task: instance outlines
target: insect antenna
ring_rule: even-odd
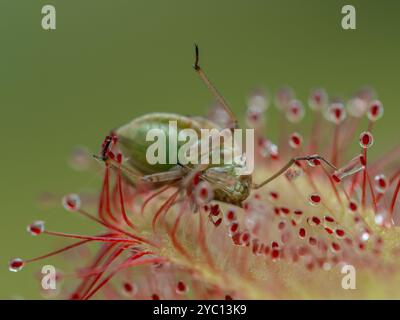
[[[199,64],[199,48],[197,44],[195,44],[195,61],[193,67],[203,82],[215,97],[219,103],[223,108],[231,120],[230,129],[238,128],[238,121],[235,115],[225,99],[224,98],[215,87],[208,78],[202,69]]]

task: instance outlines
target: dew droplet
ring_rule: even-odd
[[[321,197],[316,193],[309,195],[309,203],[314,206],[315,206],[319,205],[321,201]]]
[[[328,98],[326,91],[324,89],[318,88],[311,92],[308,102],[311,109],[315,111],[317,111],[323,109],[326,105]]]
[[[307,219],[308,224],[312,226],[316,226],[320,224],[321,222],[321,221],[317,216],[313,216],[308,218]]]
[[[384,222],[385,218],[384,214],[380,213],[379,213],[375,215],[375,223],[380,226],[382,226]]]
[[[371,121],[375,121],[379,119],[383,116],[384,109],[382,104],[380,101],[376,100],[374,101],[372,101],[368,109],[367,115],[369,120]]]
[[[261,110],[266,110],[269,106],[269,98],[267,94],[263,89],[259,88],[255,90],[254,90],[252,94],[250,96],[247,104],[250,106],[256,106]]]
[[[290,213],[290,209],[286,207],[281,207],[280,210],[286,215],[288,215]]]
[[[324,220],[330,223],[333,223],[335,221],[333,217],[329,216],[324,216]]]
[[[246,246],[249,245],[251,238],[250,233],[248,231],[244,231],[241,235],[241,243]]]
[[[344,107],[342,103],[332,103],[329,107],[327,113],[327,119],[332,122],[338,125],[344,121],[346,117],[346,112]]]
[[[286,178],[290,181],[292,181],[296,179],[300,176],[301,176],[303,172],[302,170],[292,169],[294,168],[290,168],[286,170],[285,174]]]
[[[341,175],[339,175],[339,174],[335,172],[335,173],[332,174],[331,177],[332,178],[334,182],[339,183],[343,180],[341,180]]]
[[[260,254],[259,253],[260,244],[259,239],[256,238],[252,240],[252,253],[256,255]]]
[[[183,281],[179,281],[176,286],[176,293],[179,294],[185,294],[188,290],[187,286],[186,285]]]
[[[293,147],[291,148],[296,149],[300,147],[302,143],[303,139],[301,135],[299,133],[295,132],[290,135],[289,142],[290,147]]]
[[[277,92],[275,98],[275,104],[279,111],[280,110],[286,110],[291,100],[293,100],[294,94],[293,89],[289,87],[281,87]]]
[[[302,210],[294,210],[294,214],[297,216],[301,216],[303,214]]]
[[[234,209],[230,209],[226,212],[225,216],[225,220],[228,225],[233,221],[236,219],[236,214]]]
[[[335,251],[340,251],[341,249],[340,245],[338,243],[334,242],[331,244],[332,249]]]
[[[389,185],[388,180],[384,174],[380,174],[374,177],[375,184],[375,189],[380,193],[384,193],[387,191],[388,185]]]
[[[254,214],[248,214],[245,219],[244,222],[245,226],[250,230],[253,230],[258,227],[257,226],[259,223],[259,218]]]
[[[360,215],[359,214],[355,214],[357,215],[354,215],[354,221],[356,224],[360,224],[362,221],[362,219]]]
[[[232,221],[230,225],[229,226],[229,236],[231,236],[231,237],[239,231],[239,223],[236,221]]]
[[[125,281],[122,285],[122,290],[124,295],[128,296],[132,296],[136,295],[138,291],[138,287],[136,283],[128,281]]]
[[[237,245],[242,245],[241,234],[242,233],[238,232],[235,234],[231,236],[233,237],[231,237],[234,244]]]
[[[213,199],[214,195],[213,190],[210,184],[206,181],[201,181],[195,188],[195,199],[198,205],[203,205],[210,202]]]
[[[364,241],[364,242],[369,240],[370,236],[369,232],[365,231],[361,234],[361,240]]]
[[[311,246],[315,246],[317,243],[317,239],[313,237],[310,237],[309,239],[309,243]]]
[[[297,100],[294,100],[290,101],[286,114],[288,121],[295,123],[301,121],[304,116],[304,108],[301,102]]]
[[[345,233],[344,230],[340,229],[336,229],[336,231],[335,231],[337,236],[340,238],[344,237]]]
[[[64,196],[62,200],[63,207],[68,211],[72,211],[71,212],[79,210],[81,205],[81,200],[78,194],[70,194],[65,196]]]
[[[9,263],[9,271],[16,272],[20,271],[24,266],[24,262],[23,260],[19,258],[14,258],[16,259],[12,259]]]
[[[317,155],[313,155],[309,157],[311,159],[307,160],[307,164],[311,167],[314,167],[320,165],[321,162],[320,161],[317,157]]]
[[[44,232],[45,228],[44,226],[44,222],[42,221],[35,221],[27,227],[27,231],[32,235],[35,236],[39,235]]]
[[[370,148],[373,144],[374,140],[372,135],[370,132],[366,131],[365,131],[361,133],[359,139],[360,146],[365,149]]]
[[[214,224],[217,228],[222,222],[222,218],[218,218],[220,219],[217,219],[214,223]]]
[[[219,216],[220,212],[220,208],[218,204],[214,204],[216,205],[211,205],[209,208],[210,214],[214,216]]]
[[[350,211],[355,212],[356,212],[358,208],[357,204],[353,201],[350,201],[349,203],[349,207]]]
[[[350,99],[347,104],[347,109],[352,116],[358,118],[362,117],[365,113],[367,108],[367,103],[365,100],[358,97],[357,97]]]
[[[269,193],[270,199],[273,201],[277,200],[279,198],[279,194],[277,192],[273,191],[272,191],[270,192]]]
[[[279,255],[280,253],[278,249],[273,249],[271,253],[271,256],[273,260],[275,260],[279,258]]]
[[[326,262],[324,262],[322,266],[323,270],[327,271],[331,270],[332,267],[330,263]]]
[[[282,231],[280,239],[283,244],[289,244],[287,243],[291,242],[292,236],[292,232],[288,230],[283,232]]]
[[[264,114],[266,109],[265,105],[266,104],[261,101],[263,97],[257,96],[257,97],[253,97],[252,101],[249,101],[249,105],[247,109],[247,124],[251,127],[257,127],[264,122]],[[258,97],[259,99],[255,99]]]
[[[278,154],[278,146],[270,141],[269,140],[265,140],[261,145],[260,151],[262,156],[268,158],[266,157],[270,157],[274,159],[277,158]]]

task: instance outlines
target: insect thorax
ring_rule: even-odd
[[[214,186],[214,200],[215,200],[239,206],[241,207],[244,200],[246,200],[250,194],[252,182],[252,175],[247,175],[245,176],[241,176],[237,177],[235,182],[231,185],[225,185],[226,188],[228,188],[229,192],[227,192],[217,186]]]

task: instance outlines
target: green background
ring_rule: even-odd
[[[57,194],[98,188],[99,182],[93,173],[78,173],[68,167],[67,159],[73,146],[85,145],[95,152],[108,130],[124,123],[136,116],[152,111],[165,111],[189,114],[203,114],[212,99],[193,71],[193,43],[198,42],[202,51],[202,65],[238,114],[243,115],[246,95],[255,85],[266,85],[272,92],[285,83],[293,86],[298,96],[304,101],[312,87],[323,86],[333,95],[347,97],[363,85],[372,85],[385,105],[385,119],[378,124],[375,133],[376,145],[371,152],[378,154],[398,142],[400,50],[399,38],[400,24],[400,1],[268,0],[261,1],[171,0],[166,1],[112,0],[48,0],[44,1],[0,0],[0,57],[1,185],[0,210],[2,217],[0,245],[0,298],[40,298],[38,281],[32,276],[42,264],[31,265],[19,273],[7,272],[8,259],[15,256],[28,258],[44,253],[59,243],[45,236],[33,239],[25,232],[25,226],[33,220],[44,219],[50,229],[78,233],[96,230],[88,221],[74,216],[57,207],[42,208],[37,197],[46,190]],[[357,8],[357,31],[344,31],[341,27],[341,7],[349,2]],[[44,31],[41,27],[41,9],[44,4],[54,4],[57,11],[57,31]],[[276,111],[270,108],[270,132],[276,132]],[[44,263],[53,263],[63,268],[62,260],[50,259]]]

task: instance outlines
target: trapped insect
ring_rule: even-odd
[[[287,120],[288,128],[281,124],[279,146],[268,139],[264,122],[266,99],[262,93],[256,92],[249,98],[246,118],[248,126],[254,130],[253,140],[257,159],[253,175],[243,171],[251,154],[246,136],[246,153],[234,143],[228,144],[219,133],[194,142],[174,138],[189,129],[198,137],[206,130],[233,136],[240,130],[236,116],[199,66],[199,53],[196,45],[194,69],[219,103],[204,118],[167,113],[146,114],[112,131],[104,140],[99,154],[94,156],[101,165],[103,180],[100,192],[93,198],[71,193],[62,198],[62,204],[67,211],[79,214],[100,226],[102,231],[93,235],[73,234],[48,230],[41,219],[28,225],[27,230],[31,236],[47,235],[72,239],[76,242],[41,256],[29,259],[13,258],[8,268],[15,273],[28,264],[60,254],[81,249],[91,249],[90,243],[95,243],[95,250],[81,253],[72,273],[67,274],[68,286],[58,285],[64,276],[57,271],[57,286],[67,298],[87,300],[101,293],[103,298],[160,299],[204,298],[217,299],[259,299],[301,296],[308,298],[317,292],[329,297],[342,297],[342,292],[331,293],[341,282],[324,278],[306,276],[308,272],[324,270],[335,280],[335,266],[345,263],[356,266],[358,275],[375,276],[377,268],[388,276],[383,283],[379,277],[371,287],[374,292],[377,285],[397,284],[391,277],[397,265],[398,251],[392,250],[398,241],[397,229],[393,227],[398,219],[398,195],[400,188],[398,158],[400,150],[398,146],[374,162],[366,154],[374,143],[372,125],[383,115],[383,107],[371,90],[362,90],[349,100],[347,106],[336,100],[330,103],[324,89],[312,90],[308,103],[315,117],[309,140],[299,132],[299,124],[305,113],[303,105],[287,87],[278,91],[275,103],[283,120]],[[81,150],[75,150],[74,168],[87,167],[88,163],[99,164]],[[159,144],[156,154],[163,150],[166,161],[148,161],[147,152]],[[354,142],[362,150],[349,160],[345,149]],[[355,125],[364,116],[368,117],[368,128],[358,135]],[[147,137],[155,129],[162,133],[155,141]],[[328,134],[329,143],[324,143],[322,132]],[[315,153],[329,154],[329,161]],[[225,154],[235,154],[234,158],[225,158]],[[221,137],[223,145],[213,142]],[[96,214],[92,213],[94,199]],[[296,283],[293,287],[282,283]]]
[[[180,163],[176,165],[170,162],[165,164],[150,164],[145,155],[151,144],[145,139],[149,131],[155,128],[171,136],[171,131],[168,125],[173,120],[177,125],[177,136],[182,130],[191,129],[200,134],[202,130],[208,129],[227,130],[233,131],[239,128],[238,120],[226,101],[213,85],[199,65],[199,49],[196,44],[194,69],[201,79],[217,100],[219,110],[213,113],[219,116],[203,117],[192,117],[169,113],[156,113],[148,114],[133,120],[129,123],[113,131],[111,135],[106,137],[102,147],[100,159],[104,161],[106,165],[121,169],[125,173],[125,178],[133,183],[142,182],[152,183],[154,187],[161,187],[170,183],[183,190],[193,188],[193,178],[196,186],[200,181],[207,181],[211,186],[214,200],[231,204],[242,207],[244,202],[249,196],[252,190],[256,190],[266,185],[287,171],[297,161],[322,161],[334,170],[339,170],[322,156],[313,155],[294,157],[276,173],[260,183],[253,182],[252,174],[238,175],[236,170],[241,164],[222,162],[218,164],[201,164],[188,166]],[[222,153],[227,150],[221,150],[213,144],[210,152],[208,146],[206,152],[199,157],[212,157],[213,153]],[[119,153],[119,161],[112,150],[118,146],[125,159]],[[173,157],[177,159],[177,154],[182,146],[182,142],[173,152]],[[171,150],[165,147],[164,151],[171,157]],[[201,149],[200,142],[193,147]],[[234,149],[235,144],[227,146]]]

